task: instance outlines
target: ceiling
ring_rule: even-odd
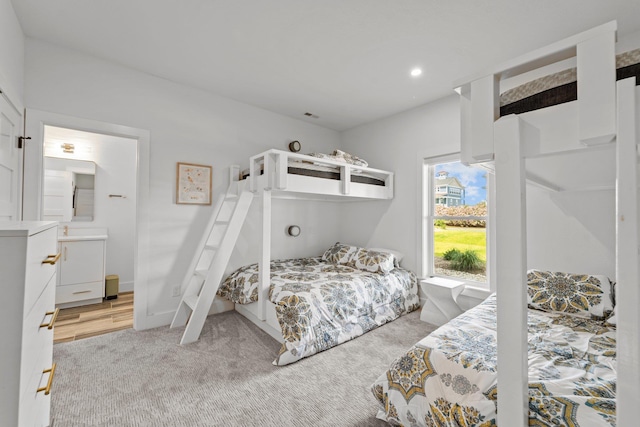
[[[614,19],[618,21],[618,38],[640,31],[640,0],[455,0],[102,0],[11,0],[26,36],[63,46],[118,63],[137,70],[322,126],[341,131],[421,105],[452,93],[452,82],[522,54]],[[421,67],[424,73],[415,79],[408,74],[413,67]],[[319,117],[305,117],[306,111]]]

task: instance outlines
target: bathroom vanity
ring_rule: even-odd
[[[65,308],[102,302],[105,290],[104,282],[105,276],[107,229],[103,228],[71,228],[59,227],[58,248],[60,255],[56,292],[56,307]]]

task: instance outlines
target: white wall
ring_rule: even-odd
[[[15,14],[13,7],[10,0],[0,0],[0,86],[14,103],[23,104],[24,74],[24,61],[25,39],[20,25]]]
[[[131,139],[72,130],[61,134],[58,130],[51,136],[51,127],[46,127],[44,155],[70,159],[91,161],[96,164],[94,195],[94,217],[92,222],[73,222],[64,223],[71,228],[86,228],[103,227],[108,229],[106,265],[106,275],[118,274],[121,292],[133,290],[134,274],[134,266],[133,262],[135,238],[136,162],[136,143]],[[76,151],[72,154],[63,153],[57,142],[64,137],[64,141],[73,142]],[[125,198],[109,197],[109,194],[126,196]]]
[[[349,220],[344,224],[343,231],[346,239],[356,244],[373,247],[387,247],[401,251],[405,254],[403,266],[417,272],[420,264],[418,257],[420,241],[421,167],[421,159],[459,151],[460,142],[459,103],[455,95],[400,114],[343,132],[342,137],[345,150],[367,160],[370,166],[395,172],[395,196],[392,201],[375,202],[364,204],[354,204],[347,207]]]
[[[585,274],[602,274],[615,279],[615,192],[611,190],[580,192],[554,193],[528,186],[527,191],[527,218],[528,264],[529,268]]]
[[[229,164],[238,164],[246,169],[250,156],[271,148],[286,149],[288,142],[295,139],[302,141],[302,152],[332,150],[341,145],[337,132],[128,69],[122,66],[28,38],[26,45],[25,66],[25,100],[27,107],[52,112],[149,130],[151,135],[150,148],[150,257],[147,316],[157,316],[158,322],[151,320],[147,324],[163,324],[169,322],[179,300],[171,295],[171,288],[180,283],[213,207],[175,205],[175,170],[177,161],[213,165],[214,201],[226,190]],[[331,230],[335,230],[339,215],[329,208],[313,209],[301,203],[275,201],[273,243],[277,257],[296,256],[296,248],[302,244],[304,233],[314,230],[321,239],[305,241],[307,253],[321,253],[337,237],[330,237]],[[257,260],[257,244],[248,233],[259,229],[259,224],[247,223],[232,262],[236,264]],[[294,222],[302,227],[303,234],[293,241],[277,229],[283,224]]]

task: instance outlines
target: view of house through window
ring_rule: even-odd
[[[486,282],[487,246],[487,236],[486,232],[487,218],[487,171],[483,169],[464,165],[457,161],[454,162],[432,164],[428,166],[429,184],[432,196],[428,208],[428,223],[433,225],[431,252],[433,263],[433,275],[453,276],[476,282]]]

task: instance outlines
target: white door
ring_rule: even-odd
[[[0,95],[0,220],[19,220],[21,195],[20,190],[21,186],[20,151],[17,145],[18,144],[17,137],[20,131],[21,115],[7,100],[3,95]]]

